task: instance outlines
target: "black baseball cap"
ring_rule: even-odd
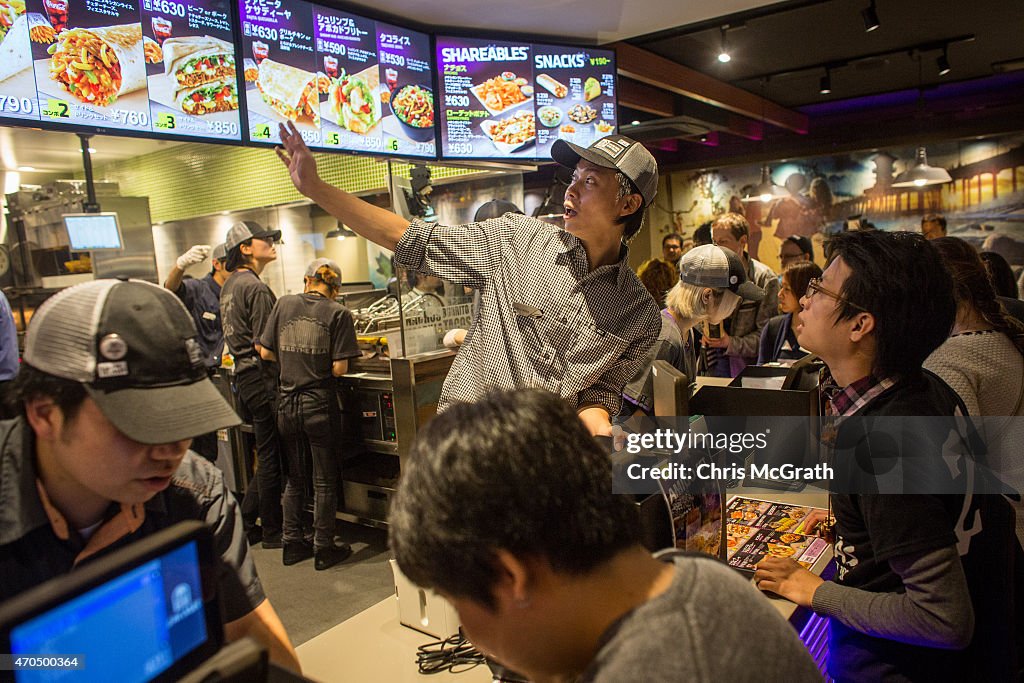
[[[797,246],[803,254],[805,254],[813,261],[814,257],[813,248],[813,243],[808,237],[799,235],[790,235],[783,241],[791,242]]]
[[[655,158],[641,143],[622,135],[610,135],[594,141],[589,147],[584,148],[561,139],[556,140],[551,147],[552,158],[560,165],[574,169],[581,158],[602,167],[620,171],[635,184],[643,198],[645,207],[652,203],[657,192],[658,182],[658,167]]]
[[[175,294],[154,284],[137,280],[102,279],[70,287],[49,298],[33,316],[26,337],[24,362],[40,371],[82,384],[108,420],[128,438],[146,444],[164,444],[191,438],[242,422],[209,379],[193,319]]]
[[[281,240],[281,231],[268,229],[254,221],[239,221],[231,226],[226,235],[224,246],[226,252],[229,252],[246,241],[253,238],[259,239],[270,238],[278,242]]]

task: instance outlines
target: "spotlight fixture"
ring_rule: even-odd
[[[861,14],[864,24],[865,32],[871,32],[878,29],[881,25],[877,14],[877,10],[875,0],[871,0],[870,5],[866,8],[862,10]]]
[[[349,237],[356,237],[357,235],[350,229],[340,224],[338,228],[328,231],[325,236],[326,239],[336,239],[339,241],[343,241]]]
[[[948,48],[944,48],[942,54],[937,58],[936,63],[938,70],[938,75],[944,76],[951,72],[951,66],[948,59]]]
[[[726,26],[722,26],[720,30],[721,34],[720,51],[717,57],[718,61],[722,63],[727,63],[732,60],[728,50],[726,34],[727,28]]]
[[[825,74],[821,77],[819,90],[820,94],[830,94],[832,91],[831,79],[830,70],[827,68]]]
[[[952,182],[952,178],[946,169],[941,167],[933,167],[928,164],[925,147],[921,146],[917,148],[915,161],[912,167],[897,176],[891,186],[905,188],[912,187],[922,187]]]
[[[631,125],[636,126],[640,124],[640,121],[638,120],[633,120],[631,123]]]

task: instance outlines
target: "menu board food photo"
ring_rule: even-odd
[[[255,79],[246,78],[245,99],[248,111],[249,136],[251,141],[275,144],[280,142],[278,124],[292,120],[308,145],[319,146],[321,142],[320,102],[320,85],[317,73],[317,56],[314,47],[314,18],[312,5],[302,0],[239,0],[243,53],[246,59],[251,58]]]
[[[616,132],[615,53],[605,50],[524,43],[488,41],[465,38],[437,37],[437,54],[440,86],[444,94],[441,103],[442,157],[489,158],[543,160],[550,159],[550,145],[559,138],[586,146],[595,140]]]
[[[27,0],[28,30],[40,118],[49,122],[143,131],[151,131],[151,118],[139,0]]]
[[[31,43],[34,38],[45,44],[52,42],[55,36],[54,28],[39,13],[29,14],[24,0],[0,0],[0,115],[17,118],[39,119],[39,108],[36,94]]]
[[[825,512],[817,508],[790,505],[750,498],[733,497],[726,507],[726,528],[727,560],[730,566],[740,570],[754,572],[757,564],[766,557],[778,557],[791,558],[809,570],[828,549],[828,542],[814,534],[807,521],[809,515],[814,511]]]
[[[167,0],[142,0],[143,49],[148,77],[148,90],[154,131],[180,135],[210,137],[240,140],[241,132],[236,69],[229,0],[188,0],[187,4]]]
[[[381,78],[380,97],[382,104],[382,132],[384,152],[405,156],[432,157],[436,155],[435,130],[435,103],[430,42],[429,36],[385,23],[377,22],[378,58]]]
[[[324,7],[314,6],[319,97],[323,98],[320,106],[322,121],[322,143],[327,148],[375,151],[382,150],[380,82],[377,61],[377,39],[374,21]]]

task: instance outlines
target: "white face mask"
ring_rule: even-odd
[[[721,298],[716,308],[708,313],[708,322],[714,324],[720,323],[734,312],[741,300],[741,297],[730,290],[727,289],[722,291]]]

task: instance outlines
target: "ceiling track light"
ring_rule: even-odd
[[[948,48],[943,48],[942,54],[937,58],[936,63],[938,70],[938,75],[945,76],[951,72],[951,66],[948,57]]]
[[[726,33],[728,26],[722,26],[720,30],[721,37],[720,44],[720,51],[717,58],[720,63],[727,63],[731,60],[731,56],[728,50]]]
[[[871,0],[870,5],[861,11],[861,15],[864,23],[865,32],[871,32],[877,30],[881,25],[878,16],[875,0]]]
[[[819,90],[820,94],[831,94],[832,90],[831,77],[831,69],[826,68],[825,74],[820,78]]]

